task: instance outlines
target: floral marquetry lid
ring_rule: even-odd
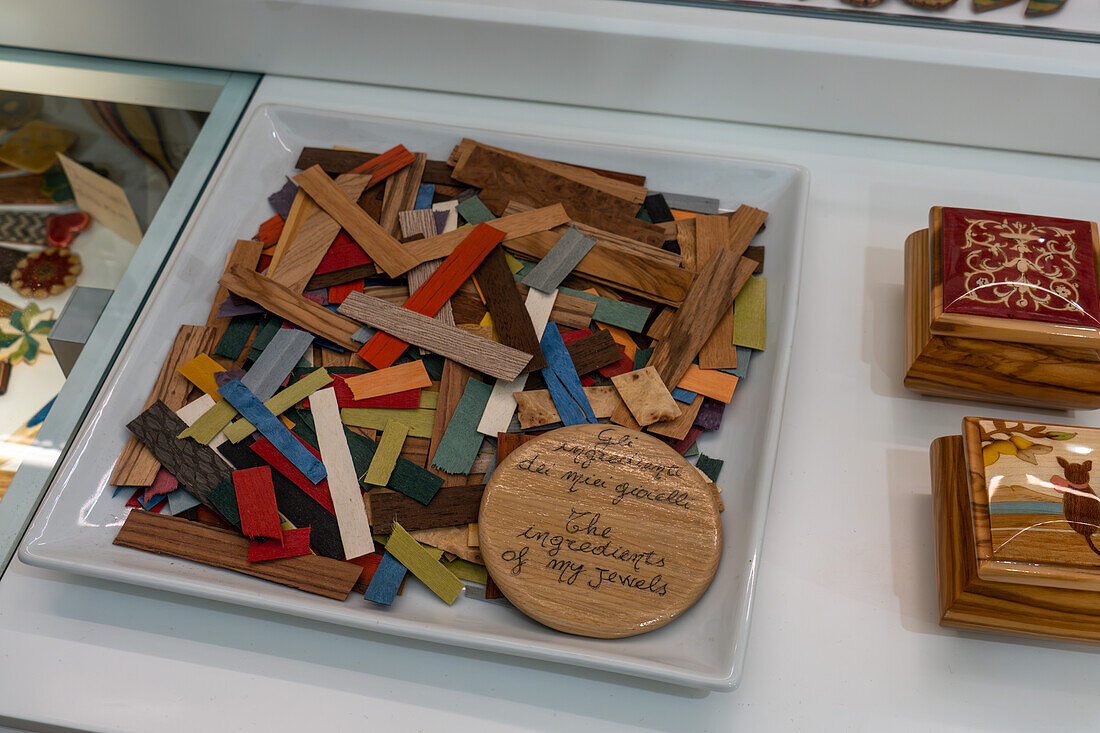
[[[1060,587],[1100,589],[1100,429],[997,419],[965,418],[963,428],[980,577]]]
[[[937,207],[942,255],[943,313],[1016,319],[1087,328],[1100,328],[1100,303],[1097,284],[1097,227],[1093,222],[996,211],[942,207]]]

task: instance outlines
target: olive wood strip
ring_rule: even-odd
[[[218,281],[232,292],[289,321],[300,327],[351,351],[357,350],[360,345],[350,337],[360,329],[357,323],[332,312],[270,279],[236,265],[230,265]]]
[[[182,408],[191,387],[191,383],[176,370],[200,354],[210,352],[214,347],[215,328],[184,325],[179,330],[144,406],[143,412],[160,400],[172,411]],[[116,462],[111,483],[118,486],[151,486],[161,465],[137,437],[131,435]]]
[[[346,600],[362,570],[361,566],[311,554],[256,563],[248,562],[249,540],[236,532],[184,519],[133,509],[114,539],[113,544],[232,570],[248,575],[338,600]]]
[[[430,317],[422,315],[406,308],[358,293],[351,293],[339,307],[339,313],[355,319],[404,341],[420,347],[499,379],[510,381],[515,379],[532,359],[532,355],[469,333],[459,328],[446,326]]]

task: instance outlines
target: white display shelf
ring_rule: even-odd
[[[0,583],[0,725],[37,724],[112,731],[345,729],[683,731],[710,730],[1043,730],[1056,718],[1061,731],[1095,728],[1094,648],[945,630],[937,626],[927,445],[937,436],[956,432],[965,414],[1049,418],[1051,414],[918,397],[902,388],[902,245],[936,203],[1096,219],[1100,190],[1100,162],[1085,160],[359,86],[268,77],[253,102],[342,108],[401,118],[447,122],[575,139],[790,162],[812,171],[801,298],[778,458],[743,682],[736,692],[704,695],[615,676],[413,642],[30,568],[15,560]],[[1097,422],[1095,413],[1077,413],[1068,421]]]

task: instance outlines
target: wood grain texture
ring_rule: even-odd
[[[1094,351],[1023,343],[933,335],[929,328],[929,273],[927,229],[911,234],[906,242],[905,315],[906,370],[904,384],[909,389],[920,394],[1055,409],[1100,409],[1100,361]]]
[[[568,222],[569,218],[564,209],[558,203],[518,214],[503,217],[493,220],[492,227],[505,233],[504,241],[545,231]],[[429,238],[409,243],[405,247],[414,257],[420,263],[447,257],[463,242],[470,232],[470,228],[465,227]]]
[[[269,272],[272,272],[279,267],[283,257],[292,240],[296,237],[305,222],[318,208],[305,192],[298,188],[287,216],[275,245],[270,252],[272,259],[269,265]]]
[[[238,240],[227,256],[225,266],[235,264],[247,269],[255,270],[260,260],[263,247],[262,243],[250,240]],[[217,313],[221,305],[229,295],[229,291],[223,286],[219,285],[209,312],[205,325],[214,328],[214,344],[219,343],[229,326],[232,318],[218,318]]]
[[[339,312],[400,339],[499,379],[514,380],[531,360],[531,355],[453,327],[445,326],[432,318],[384,301],[353,292],[339,307]]]
[[[316,165],[293,178],[339,226],[333,236],[343,227],[353,239],[388,276],[395,278],[419,264],[394,237],[389,231],[364,212],[355,202],[358,194],[351,195],[350,184],[342,186],[330,178]],[[404,175],[410,169],[406,166],[387,182],[387,187],[398,176]],[[357,181],[364,178],[364,174],[345,174]],[[397,227],[397,212],[393,211],[393,232]],[[316,263],[305,279],[312,276],[316,268]]]
[[[654,256],[649,248],[641,249],[636,252],[626,252],[598,240],[596,245],[578,264],[574,272],[591,279],[668,305],[679,305],[685,297],[692,281],[693,273],[670,264],[663,255]],[[553,231],[546,231],[504,240],[504,248],[526,259],[540,260],[549,252],[560,237],[560,233]]]
[[[599,330],[594,333],[571,342],[567,344],[567,349],[578,374],[583,375],[618,362],[623,356],[611,333],[605,330]]]
[[[390,176],[385,182],[382,208],[378,223],[383,231],[395,238],[398,233],[399,213],[413,208],[417,192],[420,186],[428,155],[421,153],[415,153],[413,163]]]
[[[219,280],[229,291],[254,302],[261,307],[314,334],[352,351],[358,350],[359,344],[350,337],[361,327],[357,323],[332,312],[271,279],[237,265],[230,265]]]
[[[430,503],[426,506],[399,493],[388,490],[373,490],[366,495],[370,509],[371,525],[374,532],[384,534],[389,532],[393,522],[397,521],[408,531],[465,525],[477,521],[478,512],[485,487],[481,485],[464,485],[440,488]]]
[[[135,509],[130,512],[115,538],[113,544],[236,571],[248,575],[338,600],[345,601],[361,572],[360,566],[314,555],[307,555],[256,563],[248,562],[249,540],[236,532],[176,517],[166,516]]]
[[[479,543],[489,574],[512,604],[538,622],[565,632],[599,638],[619,638],[654,630],[677,618],[703,594],[712,579],[721,554],[721,522],[714,493],[699,473],[664,443],[643,434],[607,425],[582,425],[559,429],[517,447],[498,465],[485,492],[478,523]],[[581,469],[572,459],[574,451],[592,451],[593,461]]]
[[[961,435],[935,439],[930,451],[938,597],[941,626],[1000,632],[1031,637],[1093,642],[1100,642],[1100,591],[1075,590],[984,580],[979,576],[967,484],[967,476]]]
[[[487,145],[465,137],[452,153],[453,165],[463,163],[476,148],[482,148],[517,159],[595,189],[637,205],[643,202],[648,192],[644,185],[640,185],[636,182],[639,177],[644,181],[644,177],[627,176],[628,180],[608,176],[598,170],[557,162]]]
[[[301,293],[333,243],[343,223],[334,213],[346,217],[350,207],[368,219],[354,204],[354,200],[371,181],[370,174],[344,174],[336,183],[317,168],[299,175],[295,180],[303,191],[311,197],[314,207],[282,251],[280,260],[270,268],[270,277],[295,292]]]
[[[647,432],[679,440],[683,440],[688,434],[694,424],[702,405],[704,399],[704,395],[697,395],[690,405],[686,405],[678,402],[677,405],[680,410],[680,414],[677,418],[652,424],[647,427]]]
[[[682,306],[677,312],[667,337],[658,342],[649,364],[655,368],[667,386],[672,387],[676,385],[713,331],[718,321],[728,310],[734,299],[755,268],[755,262],[743,258],[739,259],[730,252],[723,250],[716,253],[700,272]]]
[[[514,396],[517,407],[517,416],[522,430],[549,425],[562,421],[548,389],[516,392]],[[596,418],[609,418],[622,403],[614,386],[592,386],[582,388]]]
[[[722,216],[700,215],[695,220],[696,255],[698,266],[703,267],[708,265],[712,257],[720,250],[725,249],[740,258],[747,243],[746,239],[739,248],[741,252],[735,251],[731,241],[730,220]],[[709,369],[736,368],[737,364],[736,349],[733,342],[734,332],[733,307],[723,313],[710,336],[699,351],[699,364],[703,367]]]
[[[159,373],[152,390],[142,409],[147,411],[155,402],[162,401],[171,412],[183,407],[191,387],[187,379],[178,372],[179,367],[195,358],[199,354],[212,351],[214,344],[215,328],[184,325],[179,330]],[[130,436],[114,467],[111,483],[117,486],[148,486],[152,484],[160,467],[160,463],[148,449],[135,436]]]
[[[675,420],[682,412],[652,365],[641,369],[632,371],[612,377],[612,381],[621,398],[638,424],[644,427],[656,422]]]
[[[500,343],[532,356],[523,373],[545,368],[546,363],[539,346],[539,342],[512,273],[506,262],[503,249],[495,247],[475,270],[473,277],[484,298],[488,312],[492,318],[494,330]]]

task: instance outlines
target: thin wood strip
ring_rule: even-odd
[[[269,267],[270,278],[297,293],[302,292],[324,258],[340,230],[341,225],[307,187],[296,181],[300,187],[299,192],[304,191],[310,195],[316,207],[309,215],[297,233],[284,249],[282,258],[277,266]],[[348,201],[350,206],[356,208],[352,202],[372,180],[369,174],[345,174],[336,182],[321,174],[331,187],[326,193],[333,198],[337,196]]]
[[[250,240],[238,240],[226,258],[225,267],[236,264],[248,269],[255,270],[260,260],[263,247],[262,243]],[[218,344],[228,328],[232,318],[218,318],[217,314],[221,305],[229,296],[229,291],[223,286],[219,285],[207,319],[205,325],[214,328],[214,344]]]
[[[486,224],[479,224],[466,232],[461,245],[448,256],[433,275],[419,288],[411,293],[403,308],[429,317],[434,316],[457,290],[459,286],[469,278],[487,255],[500,242],[503,233]],[[376,332],[358,352],[363,359],[377,368],[388,366],[402,354],[408,343],[390,334]]]
[[[399,493],[388,490],[374,490],[365,495],[369,505],[372,530],[378,533],[388,533],[395,519],[409,531],[463,525],[476,521],[484,485],[464,485],[439,489],[430,504],[426,506]]]
[[[305,291],[316,290],[341,285],[371,277],[379,274],[379,270],[374,263],[352,267],[312,276],[306,285]]]
[[[133,509],[115,537],[113,544],[232,570],[248,575],[338,600],[346,600],[362,570],[358,565],[314,555],[306,555],[256,563],[248,562],[249,540],[236,532],[184,519]]]
[[[427,154],[415,153],[413,163],[388,178],[385,183],[382,208],[378,223],[383,231],[393,237],[397,237],[399,213],[413,208],[427,159]]]
[[[316,212],[317,207],[307,194],[299,188],[296,191],[291,207],[275,245],[271,253],[272,259],[268,266],[270,272],[274,272],[279,266],[291,241],[297,236],[303,225],[312,214]]]
[[[518,152],[491,146],[469,139],[465,137],[452,153],[453,166],[465,161],[475,147],[480,147],[515,158],[546,169],[563,177],[588,186],[637,205],[643,202],[648,192],[645,186],[623,179],[611,177],[598,170],[554,161],[527,155]],[[639,178],[625,174],[630,178]]]
[[[214,348],[216,328],[184,325],[179,330],[143,408],[145,411],[158,401],[163,402],[172,412],[183,407],[191,387],[190,382],[178,372],[178,368],[195,358],[199,353],[207,353]],[[111,483],[117,486],[148,486],[152,484],[161,465],[151,452],[135,436],[130,436],[115,465]]]
[[[344,383],[351,389],[354,399],[362,400],[431,386],[431,380],[422,360],[418,360],[346,378]]]
[[[669,305],[679,305],[685,298],[693,278],[693,273],[671,265],[663,259],[650,256],[647,249],[629,253],[597,241],[596,245],[577,265],[575,273],[629,292]],[[516,238],[504,240],[504,248],[527,259],[541,260],[557,242],[559,235],[557,231],[544,231]]]
[[[444,479],[444,487],[471,483],[468,476],[447,473],[431,465],[440,442],[462,396],[466,384],[469,379],[476,376],[474,370],[448,358],[444,363],[440,383],[439,394],[431,437],[427,450],[425,465],[430,471]]]
[[[359,194],[352,195],[327,176],[317,165],[298,174],[293,179],[312,197],[316,203],[338,223],[384,272],[395,278],[418,264],[391,234],[354,203]],[[396,228],[396,212],[394,212],[394,225]]]
[[[539,342],[512,273],[508,267],[503,249],[495,247],[478,267],[473,276],[484,300],[500,343],[533,356],[523,371],[528,372],[544,368],[546,363],[539,346]]]
[[[359,348],[359,343],[350,338],[359,328],[359,324],[334,313],[272,280],[237,265],[230,265],[219,281],[233,293],[253,301],[262,308],[342,347],[354,351]]]
[[[496,378],[511,381],[517,377],[531,360],[531,355],[498,343],[479,337],[457,328],[445,326],[432,318],[384,301],[353,292],[339,307],[339,312],[408,343],[423,347],[441,356],[458,362]]]
[[[748,241],[743,234],[745,219],[752,218],[751,211],[760,211],[743,206],[742,209],[750,209],[749,215],[738,218],[738,230],[743,236],[735,242],[731,235],[731,220],[723,216],[701,215],[695,218],[696,235],[696,250],[697,262],[704,267],[719,250],[726,249],[739,258]],[[699,364],[705,368],[710,369],[737,368],[736,348],[733,343],[733,310],[731,306],[721,317],[710,336],[699,351]],[[742,252],[735,251],[737,246]]]
[[[375,551],[370,529],[368,513],[362,499],[362,493],[341,420],[334,389],[330,387],[313,393],[310,399],[310,406],[318,447],[327,471],[327,480],[340,532],[345,558],[355,558]]]
[[[568,222],[569,218],[564,209],[559,203],[510,216],[506,216],[493,220],[492,227],[505,233],[504,241],[545,231]],[[466,226],[457,230],[407,244],[406,248],[420,263],[447,257],[461,244],[470,231]]]

